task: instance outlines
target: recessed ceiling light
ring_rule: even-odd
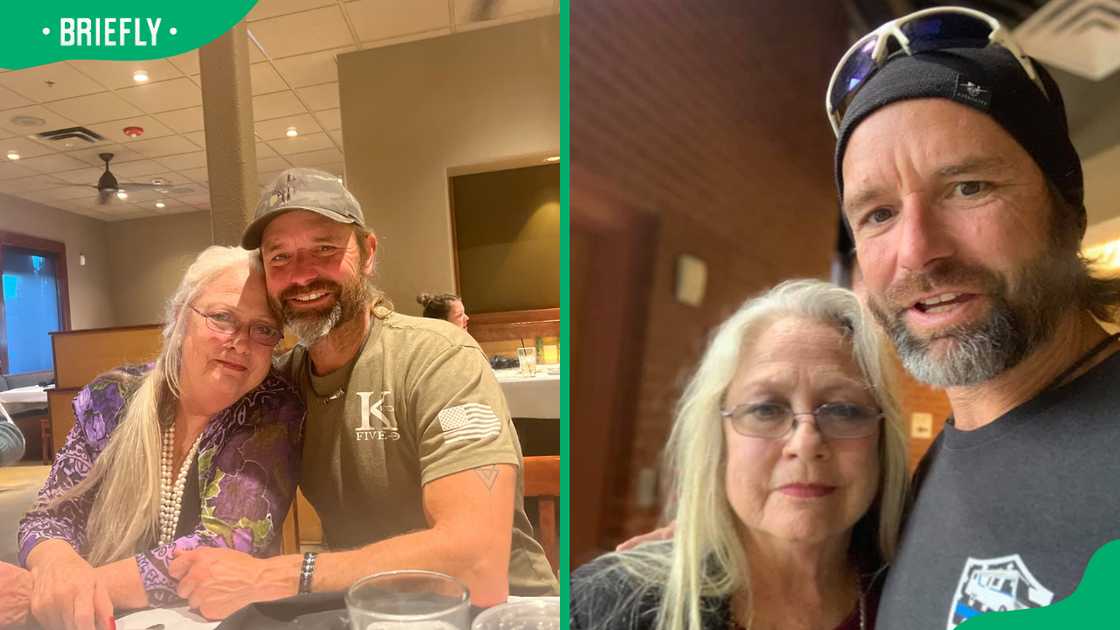
[[[44,125],[46,121],[39,117],[27,115],[17,115],[10,118],[10,122],[15,125],[23,127],[32,127]]]
[[[7,152],[7,158],[10,160],[19,160],[21,156],[20,155],[17,151],[12,150]]]
[[[551,156],[545,159],[545,162],[556,162],[560,161],[561,157],[557,155],[558,156]]]
[[[156,177],[151,180],[151,184],[158,186],[165,185],[168,183],[167,180],[161,177]]]
[[[298,137],[299,133],[296,127],[292,126],[287,128],[286,132],[286,136],[290,138]]]
[[[146,70],[138,70],[134,72],[133,77],[134,81],[138,83],[143,83],[149,81],[149,76]]]
[[[165,203],[162,202],[162,201],[158,201],[155,203],[155,207],[160,209],[165,208]]]
[[[116,195],[118,199],[124,200],[128,198],[128,195],[126,191],[122,189],[117,191]]]
[[[132,138],[140,137],[144,132],[144,128],[137,126],[127,126],[122,129],[122,131],[125,135]]]

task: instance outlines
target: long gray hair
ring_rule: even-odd
[[[190,312],[188,306],[209,283],[228,270],[246,266],[255,271],[262,270],[259,253],[235,247],[211,246],[202,252],[189,267],[174,294],[166,304],[162,347],[153,369],[143,377],[121,411],[121,420],[86,478],[69,491],[55,500],[53,506],[98,488],[87,523],[88,561],[97,566],[127,557],[156,545],[159,527],[161,432],[172,424],[180,391],[180,373],[182,350]]]
[[[859,570],[869,573],[894,557],[906,489],[906,447],[894,382],[894,366],[880,332],[853,292],[818,280],[787,281],[745,303],[716,330],[676,409],[676,419],[665,452],[665,467],[672,484],[666,518],[677,521],[673,545],[647,545],[628,552],[613,554],[637,587],[629,604],[643,599],[652,589],[660,592],[657,630],[701,630],[704,598],[723,598],[738,592],[749,592],[749,564],[737,532],[737,519],[727,499],[724,476],[727,458],[720,411],[725,393],[739,366],[744,341],[778,318],[801,317],[833,326],[850,342],[853,355],[866,383],[885,417],[879,447],[880,462],[878,492],[871,507],[854,527],[850,550]],[[628,604],[620,601],[617,613],[623,613]]]

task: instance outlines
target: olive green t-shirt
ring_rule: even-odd
[[[374,317],[368,339],[354,362],[320,378],[311,373],[305,347],[299,346],[279,360],[279,367],[303,392],[307,405],[300,486],[322,520],[325,542],[333,549],[353,548],[428,527],[422,504],[422,487],[433,480],[462,471],[497,464],[516,464],[518,472],[509,574],[511,595],[555,594],[559,587],[523,508],[522,451],[503,395],[484,354],[471,336],[448,322],[389,313],[385,318]]]

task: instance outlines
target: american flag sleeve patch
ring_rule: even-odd
[[[445,408],[438,413],[439,422],[446,442],[475,441],[499,435],[501,431],[501,421],[489,405],[477,403],[466,403],[461,405]]]

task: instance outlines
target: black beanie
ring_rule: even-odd
[[[1086,224],[1082,168],[1080,160],[1069,136],[1064,106],[1058,87],[1046,70],[1038,62],[1033,65],[1046,89],[1045,97],[1012,54],[1001,47],[992,46],[985,48],[958,48],[919,53],[913,56],[898,53],[873,75],[854,97],[841,122],[835,157],[835,175],[839,197],[843,199],[842,163],[848,140],[857,126],[878,109],[897,101],[921,98],[945,98],[973,108],[990,116],[1024,148],[1058,192],[1077,214],[1082,235]]]

